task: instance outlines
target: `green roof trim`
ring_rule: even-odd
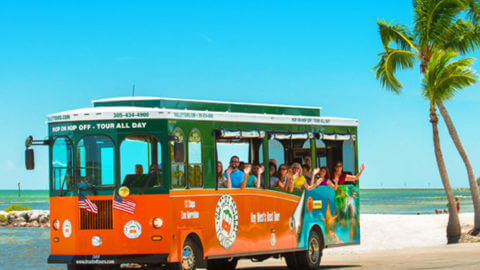
[[[204,111],[232,112],[241,113],[251,113],[285,115],[314,116],[320,116],[320,107],[295,106],[262,104],[243,103],[207,101],[189,100],[181,99],[140,97],[130,98],[118,98],[98,100],[93,101],[94,107],[104,107],[129,106],[155,108],[182,109]]]

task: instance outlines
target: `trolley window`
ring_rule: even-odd
[[[73,190],[74,186],[72,170],[73,148],[71,140],[65,137],[60,137],[55,140],[52,149],[52,190],[56,191],[67,190]]]
[[[202,152],[202,141],[200,132],[195,128],[190,134],[188,141],[188,175],[189,187],[203,187]]]
[[[93,185],[114,185],[115,173],[115,147],[113,142],[109,137],[101,135],[95,135],[91,136],[87,136],[83,138],[77,143],[77,181],[79,189],[87,189]]]
[[[186,186],[185,175],[185,139],[183,131],[179,128],[176,128],[173,132],[170,137],[170,141],[169,145],[170,149],[171,167],[171,184],[172,188],[183,188]]]
[[[162,148],[160,143],[155,136],[146,134],[134,134],[127,137],[122,141],[120,149],[120,157],[121,177],[122,185],[132,188],[139,188],[143,189],[148,188],[155,188],[163,186],[162,153]]]

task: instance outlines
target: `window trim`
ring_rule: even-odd
[[[123,143],[129,136],[140,135],[152,136],[156,139],[158,144],[160,144],[162,150],[164,149],[164,147],[162,143],[158,138],[157,136],[151,133],[129,133],[129,134],[125,136],[124,135],[119,144],[118,152],[119,164],[118,168],[119,174],[119,186],[122,186],[122,181],[123,181],[121,173],[122,163],[122,153],[121,148]],[[164,151],[160,151],[160,154],[156,154],[162,158],[162,186],[145,188],[145,191],[146,190],[155,189],[153,190],[163,189],[165,186],[165,172],[163,156],[163,152]],[[132,187],[132,189],[140,189],[137,187]],[[149,168],[147,168],[147,173],[149,170]]]
[[[50,179],[51,187],[51,191],[54,192],[60,192],[71,191],[75,190],[76,184],[75,167],[74,169],[75,162],[74,158],[75,156],[75,152],[74,143],[72,139],[66,135],[61,135],[54,138],[51,149],[50,171],[51,175]],[[71,151],[71,159],[72,177],[74,188],[72,189],[64,189],[66,190],[60,189],[54,189],[53,186],[54,181],[53,177],[53,160],[53,154],[56,141],[61,138],[65,138],[66,140],[70,142],[72,148]]]
[[[172,163],[174,163],[174,158],[172,159],[170,143],[173,141],[170,135],[168,141],[169,161],[169,165],[170,187],[168,188],[178,190],[183,190],[187,189],[188,176],[186,175],[185,174],[188,174],[188,165],[186,154],[188,155],[188,151],[187,146],[188,141],[185,137],[185,133],[182,128],[181,128],[177,126],[173,130],[170,134],[174,134],[176,130],[178,130],[182,133],[184,140],[184,162],[178,164],[183,164],[184,168],[184,175],[185,181],[184,185],[180,187],[174,187],[172,184],[172,178],[173,172],[172,167]],[[173,153],[174,157],[175,153]]]
[[[201,131],[197,128],[192,128],[189,133],[188,138],[186,145],[186,150],[187,154],[186,161],[187,166],[186,179],[186,187],[189,189],[203,189],[205,184],[204,178],[204,163],[203,152],[204,154],[203,146],[203,142],[202,135]],[[194,164],[200,164],[201,166],[201,175],[202,185],[198,187],[192,187],[191,188],[189,179],[190,161],[190,154],[189,150],[190,137],[194,131],[198,132],[200,139],[200,159],[201,157],[200,163],[191,163]]]
[[[114,169],[114,184],[102,185],[96,185],[95,188],[98,189],[107,189],[116,188],[117,184],[117,177],[118,179],[117,172],[117,165],[116,167],[117,161],[117,146],[115,142],[111,136],[106,134],[88,134],[79,138],[75,144],[74,154],[75,160],[75,182],[77,189],[78,187],[77,171],[78,169],[77,162],[78,160],[76,159],[78,147],[79,142],[85,138],[85,137],[98,136],[102,136],[106,137],[112,141],[113,145],[114,154],[113,152],[114,161],[113,163]]]

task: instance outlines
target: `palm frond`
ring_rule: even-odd
[[[403,88],[402,84],[398,80],[395,75],[397,71],[409,68],[412,68],[417,56],[414,52],[404,50],[394,49],[388,49],[388,50],[379,54],[380,58],[379,62],[373,69],[375,72],[375,76],[377,80],[381,82],[382,87],[395,93],[399,94],[401,89]]]
[[[388,23],[384,20],[378,20],[377,18],[377,23],[379,30],[380,37],[385,50],[389,49],[392,42],[397,45],[398,49],[405,50],[410,50],[412,49],[418,52],[418,51],[413,42],[413,37],[406,26],[400,24],[396,24]]]
[[[464,0],[467,2],[468,8],[467,13],[467,17],[471,22],[472,20],[473,25],[478,26],[480,23],[480,5],[479,1],[473,0]]]
[[[439,50],[433,54],[424,77],[422,80],[423,94],[426,99],[434,103],[450,99],[460,90],[476,83],[477,79],[477,75],[475,71],[470,68],[474,62],[474,58],[462,58],[455,61],[453,59],[459,55],[454,50],[446,51]]]
[[[466,0],[414,0],[414,13],[415,31],[420,47],[425,48],[432,44],[436,43],[443,38],[444,30],[450,27],[457,19],[457,17],[461,11],[467,10],[468,6]]]
[[[443,38],[436,43],[435,47],[442,50],[454,49],[463,54],[475,51],[480,45],[480,27],[473,24],[468,20],[458,19],[455,23],[451,25],[444,30]]]

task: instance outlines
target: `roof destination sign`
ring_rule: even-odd
[[[56,125],[51,127],[51,133],[65,132],[82,131],[101,130],[124,129],[145,129],[147,126],[147,122],[140,121],[138,122],[102,122],[90,124],[91,123],[85,124],[70,124]]]

